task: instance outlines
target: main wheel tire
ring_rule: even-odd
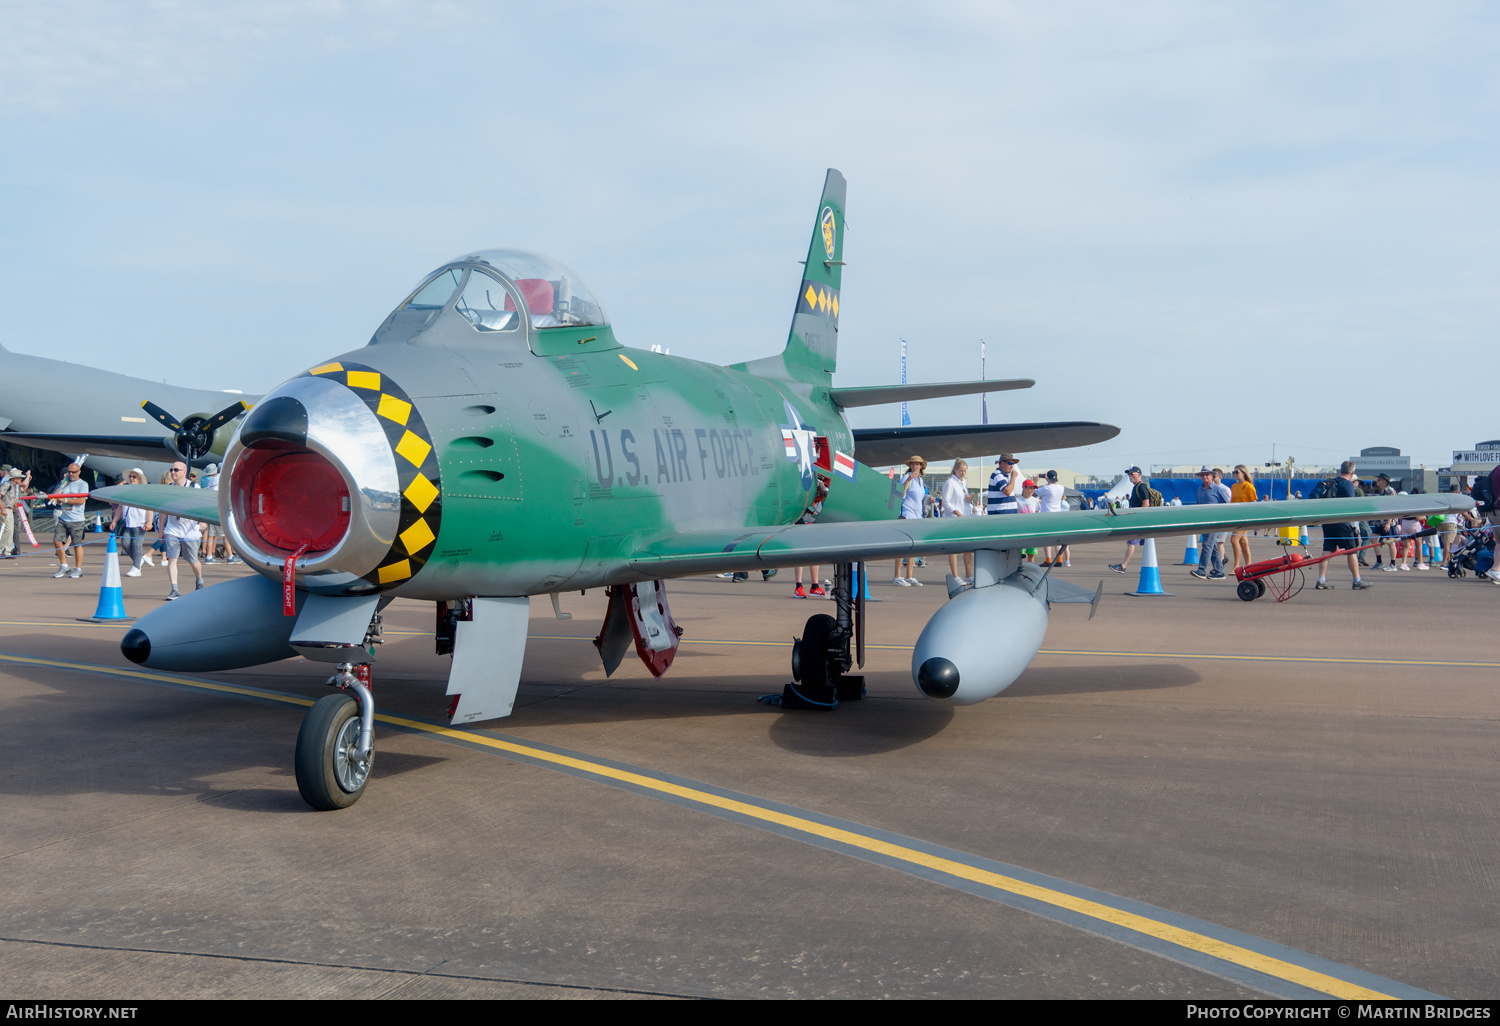
[[[298,734],[294,763],[298,789],[305,801],[315,809],[326,811],[347,808],[359,799],[366,785],[373,764],[374,752],[362,765],[351,757],[358,747],[361,723],[357,702],[347,693],[340,692],[320,699],[305,716]]]
[[[830,640],[837,627],[837,621],[831,616],[824,614],[811,616],[806,622],[803,635],[794,651],[794,677],[808,696],[819,701],[830,699],[834,692],[837,674],[832,672],[829,663]]]
[[[1239,583],[1236,590],[1239,597],[1246,602],[1253,601],[1260,597],[1260,591],[1257,587],[1257,582],[1252,580],[1246,580]]]

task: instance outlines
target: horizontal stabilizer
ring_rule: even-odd
[[[830,399],[841,407],[850,408],[945,397],[1032,388],[1036,382],[1032,379],[1005,379],[956,382],[920,383],[885,386],[834,388],[830,390]]]
[[[131,460],[170,462],[180,458],[170,444],[170,436],[121,435],[117,436],[72,434],[0,432],[0,440],[10,444],[74,455],[82,453]]]
[[[904,463],[913,453],[931,461],[969,459],[1006,452],[1027,453],[1089,445],[1107,440],[1119,434],[1119,427],[1095,422],[1041,422],[1037,423],[862,429],[853,429],[856,459],[869,466],[886,466]]]
[[[143,485],[112,486],[94,490],[90,497],[113,503],[117,503],[216,525],[220,524],[218,491],[167,485]]]

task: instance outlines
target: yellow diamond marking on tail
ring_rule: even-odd
[[[381,584],[387,584],[406,579],[412,577],[412,572],[409,560],[404,559],[399,562],[378,569],[378,579]]]
[[[381,376],[378,372],[366,371],[351,371],[347,374],[347,383],[349,387],[379,391],[381,387]]]
[[[403,493],[419,511],[425,513],[432,502],[439,494],[439,490],[422,474],[418,474],[412,482]]]
[[[430,445],[408,429],[395,447],[395,451],[416,466],[420,466],[431,449]]]
[[[314,375],[343,371],[341,363],[333,362],[311,369],[308,373]]]
[[[817,304],[817,292],[810,284],[804,296],[808,303],[810,308],[816,308]]]
[[[434,540],[435,536],[424,519],[418,519],[414,524],[400,535],[400,539],[409,554],[415,554]]]
[[[383,394],[377,409],[377,414],[404,426],[406,425],[412,409],[412,404],[387,394]]]
[[[818,306],[820,310],[826,312],[828,305],[828,295],[826,291],[820,291],[818,299]]]
[[[839,306],[839,302],[837,294],[834,294],[830,301],[831,310],[835,318],[838,316]]]

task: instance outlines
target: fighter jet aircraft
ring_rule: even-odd
[[[177,387],[62,361],[13,353],[0,346],[0,442],[74,455],[89,454],[89,466],[117,475],[136,463],[168,463],[181,458],[199,467],[222,457],[234,433],[232,422],[249,409],[250,401],[224,392]]]
[[[103,489],[99,497],[223,524],[237,552],[261,574],[211,586],[147,615],[121,641],[125,656],[148,667],[204,671],[248,666],[297,655],[335,664],[338,692],[317,702],[304,719],[294,756],[299,790],[314,808],[346,808],[363,793],[373,761],[373,703],[368,686],[383,606],[398,596],[435,602],[438,653],[450,653],[451,722],[465,725],[511,713],[527,634],[529,597],[604,586],[611,600],[595,646],[611,673],[632,647],[656,676],[669,667],[678,643],[664,582],[678,576],[834,563],[834,615],[813,615],[794,648],[783,708],[828,709],[863,696],[863,607],[853,582],[857,562],[913,555],[976,552],[973,587],[955,591],[921,632],[912,660],[913,682],[931,700],[963,705],[997,695],[1020,674],[1041,646],[1050,602],[1095,602],[1098,594],[1054,579],[1021,557],[1021,548],[1110,538],[1184,534],[1233,526],[1323,522],[1442,511],[1456,500],[1432,496],[1016,516],[897,520],[900,496],[890,478],[869,468],[947,443],[968,455],[1084,444],[1112,437],[1118,428],[1089,422],[907,430],[893,437],[850,430],[843,411],[852,406],[1031,385],[1029,380],[863,388],[834,387],[843,259],[845,180],[831,169],[821,197],[786,346],[776,355],[728,368],[620,345],[598,298],[570,268],[538,254],[509,250],[471,252],[431,272],[390,314],[367,345],[320,363],[272,390],[245,419],[228,449],[218,496],[159,485]],[[1001,630],[1004,646],[980,645]]]

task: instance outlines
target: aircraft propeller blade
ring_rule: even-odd
[[[174,447],[189,463],[200,458],[210,451],[215,433],[226,424],[249,409],[250,405],[240,400],[210,417],[193,416],[180,423],[166,411],[148,400],[142,403],[142,409],[174,433]]]
[[[175,433],[182,430],[182,425],[176,421],[173,417],[160,407],[148,400],[141,404],[142,409],[156,420]]]

